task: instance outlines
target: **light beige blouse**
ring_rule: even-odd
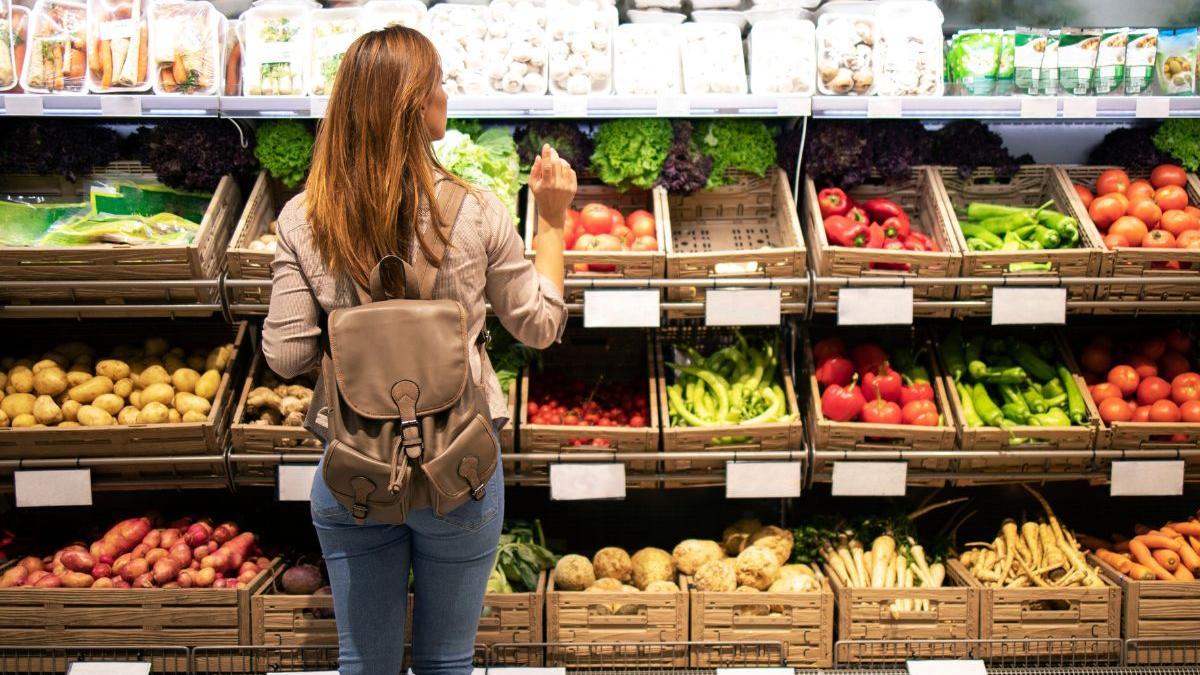
[[[433,291],[434,298],[458,300],[465,309],[470,337],[474,339],[484,328],[486,300],[504,327],[522,343],[541,349],[560,339],[568,316],[561,292],[553,283],[538,273],[523,253],[523,242],[506,208],[494,194],[480,190],[467,195],[457,219]],[[268,364],[278,375],[290,379],[318,368],[321,356],[321,314],[355,304],[356,297],[350,277],[330,275],[320,255],[304,207],[303,192],[288,202],[279,215],[277,251],[273,263],[273,292],[263,334],[263,352]],[[502,392],[489,359],[473,348],[470,352],[473,377],[484,390],[493,419],[508,417],[506,393]],[[427,210],[419,225],[424,233],[429,224]],[[400,337],[381,335],[380,340]]]

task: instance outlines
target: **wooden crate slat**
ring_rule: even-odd
[[[1183,582],[1154,581],[1137,581],[1123,575],[1105,561],[1089,553],[1087,561],[1100,568],[1102,576],[1118,586],[1123,599],[1123,610],[1121,614],[1122,636],[1128,640],[1161,638],[1180,640],[1194,640],[1200,633],[1200,581]],[[1188,658],[1192,655],[1186,650],[1158,649],[1151,648],[1134,649],[1129,654],[1130,663],[1189,663]]]
[[[272,264],[275,254],[265,251],[255,251],[248,247],[261,235],[267,233],[270,222],[276,219],[279,212],[288,201],[301,190],[284,188],[280,182],[263,171],[258,175],[244,208],[239,215],[225,253],[226,265],[231,279],[265,280],[272,278]],[[269,288],[230,288],[234,304],[265,304],[269,302],[271,292]]]

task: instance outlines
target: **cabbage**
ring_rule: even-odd
[[[434,143],[435,154],[446,170],[473,186],[493,192],[509,210],[514,222],[518,221],[517,206],[518,193],[525,180],[520,171],[518,156],[515,143],[511,135],[506,129],[495,127],[482,132],[475,141],[468,135],[450,128],[443,139]]]

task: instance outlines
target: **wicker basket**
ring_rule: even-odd
[[[635,210],[646,210],[654,215],[656,232],[655,237],[660,246],[658,251],[564,251],[563,257],[569,279],[648,278],[661,277],[664,272],[663,233],[666,228],[665,193],[662,189],[620,191],[616,188],[600,184],[586,184],[579,186],[571,207],[578,210],[591,203],[597,203],[617,209],[625,216]],[[538,215],[536,201],[528,197],[524,229],[525,255],[532,260],[535,256],[533,241],[537,231]],[[597,271],[575,272],[574,265],[608,266],[609,271]],[[568,289],[567,302],[581,302],[583,289]]]
[[[792,421],[746,426],[734,425],[703,427],[676,427],[671,424],[667,401],[667,387],[674,382],[674,372],[664,364],[664,360],[677,360],[670,351],[673,343],[685,343],[706,354],[733,343],[738,332],[731,329],[679,325],[661,329],[660,336],[663,359],[659,360],[658,394],[664,408],[662,417],[663,443],[665,452],[724,452],[750,450],[800,451],[803,447],[803,433],[799,407],[795,395],[795,386],[788,363],[786,352],[779,354],[780,385],[787,400],[788,411],[793,417]],[[664,483],[668,487],[690,486],[699,487],[724,484],[726,463],[721,460],[669,460],[664,463],[664,471],[669,474],[713,476],[712,482]],[[769,336],[778,332],[769,329],[760,333]],[[749,339],[755,336],[748,331],[742,331]],[[722,438],[734,440],[723,443]]]
[[[268,280],[272,278],[272,263],[275,253],[250,249],[250,244],[260,236],[269,233],[270,224],[274,221],[285,204],[301,190],[287,189],[277,180],[270,177],[264,171],[259,173],[232,235],[226,254],[226,264],[229,278],[237,280]],[[230,288],[232,303],[237,304],[269,304],[271,288]]]
[[[895,251],[832,245],[826,234],[818,200],[818,188],[810,177],[805,180],[804,229],[811,247],[814,267],[819,276],[857,277],[896,276],[935,278],[958,276],[962,260],[960,244],[950,233],[949,216],[931,167],[919,166],[912,168],[910,176],[900,181],[888,183],[875,176],[866,184],[849,191],[849,195],[856,201],[878,198],[887,198],[899,203],[910,216],[912,229],[928,235],[942,250],[937,252]],[[956,291],[952,284],[914,287],[914,300],[952,300]],[[922,316],[946,317],[950,315],[950,309],[926,309],[918,302],[913,311]],[[838,289],[825,287],[817,291],[816,300],[820,302],[836,302]],[[901,269],[871,269],[878,264],[901,267]]]
[[[935,167],[938,187],[947,203],[946,211],[951,224],[950,229],[962,254],[961,275],[965,277],[1041,277],[1054,284],[1059,277],[1078,277],[1098,274],[1101,270],[1104,253],[1101,237],[1086,215],[1073,189],[1053,166],[1035,165],[1022,167],[1009,181],[997,178],[993,170],[985,168],[977,169],[965,180],[955,167]],[[969,251],[955,208],[965,209],[968,203],[976,201],[1015,206],[1036,207],[1053,200],[1052,208],[1079,220],[1080,239],[1076,248],[1035,251]],[[991,300],[991,286],[981,284],[961,287],[957,297],[966,300]],[[1093,298],[1095,289],[1089,286],[1073,286],[1068,288],[1068,300],[1085,301]],[[1047,272],[1010,272],[1010,265],[1018,263],[1049,263],[1052,268]],[[976,316],[990,314],[990,309],[956,309],[957,316]]]
[[[735,184],[687,195],[666,195],[667,225],[663,228],[666,239],[666,272],[668,278],[707,280],[726,278],[764,277],[803,277],[807,272],[806,251],[794,200],[785,171],[774,169],[762,178],[740,173]],[[694,302],[703,300],[705,292],[702,287],[672,287],[667,296],[672,301]],[[805,287],[781,288],[781,302],[786,303],[805,303],[808,296]],[[671,316],[703,316],[703,310],[672,312]]]
[[[241,197],[238,187],[231,177],[225,175],[220,181],[192,242],[187,245],[130,245],[98,244],[68,247],[0,247],[0,281],[130,281],[129,287],[97,289],[36,289],[0,290],[0,299],[13,304],[32,305],[47,303],[126,304],[201,302],[216,302],[216,291],[212,289],[138,287],[133,281],[215,279],[220,271],[225,246],[236,219]],[[142,163],[124,161],[97,168],[73,183],[58,176],[16,174],[0,175],[0,193],[41,198],[49,202],[87,201],[91,184],[119,178],[132,178],[155,181],[154,172]],[[175,316],[189,315],[185,309],[170,312]]]
[[[1122,599],[1122,636],[1129,640],[1149,639],[1176,640],[1194,642],[1200,627],[1200,581],[1138,581],[1123,575],[1106,562],[1088,553],[1088,562],[1099,567],[1103,576],[1121,589]],[[1126,655],[1128,665],[1174,663],[1194,663],[1190,655],[1171,649],[1136,649],[1132,643]]]
[[[1172,279],[1197,277],[1200,273],[1200,249],[1151,249],[1139,247],[1120,247],[1112,251],[1104,247],[1105,253],[1100,273],[1104,276],[1121,277],[1162,277],[1161,283],[1145,284],[1114,284],[1100,288],[1097,299],[1118,300],[1136,302],[1145,300],[1162,301],[1182,301],[1193,300],[1200,295],[1200,286],[1179,285],[1172,283]],[[1104,170],[1117,167],[1068,165],[1056,167],[1067,184],[1077,183],[1092,189],[1098,177]],[[1189,173],[1186,188],[1191,206],[1200,206],[1200,178]],[[1128,170],[1131,179],[1149,179],[1150,170]],[[1096,229],[1086,209],[1079,202],[1080,219]],[[1176,260],[1181,268],[1175,271],[1166,266]],[[1096,313],[1111,313],[1098,309]]]

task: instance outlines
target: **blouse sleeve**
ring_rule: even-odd
[[[285,221],[293,220],[280,214],[277,247],[272,266],[273,286],[269,310],[263,329],[263,354],[272,370],[284,378],[292,378],[311,371],[320,365],[321,308],[301,269],[292,237],[298,234],[297,226],[285,227]]]
[[[562,294],[554,283],[537,272],[531,261],[524,257],[523,242],[509,213],[500,200],[488,192],[481,196],[483,228],[487,238],[486,296],[502,325],[518,340],[537,349],[543,349],[560,340],[566,324],[567,311]]]

